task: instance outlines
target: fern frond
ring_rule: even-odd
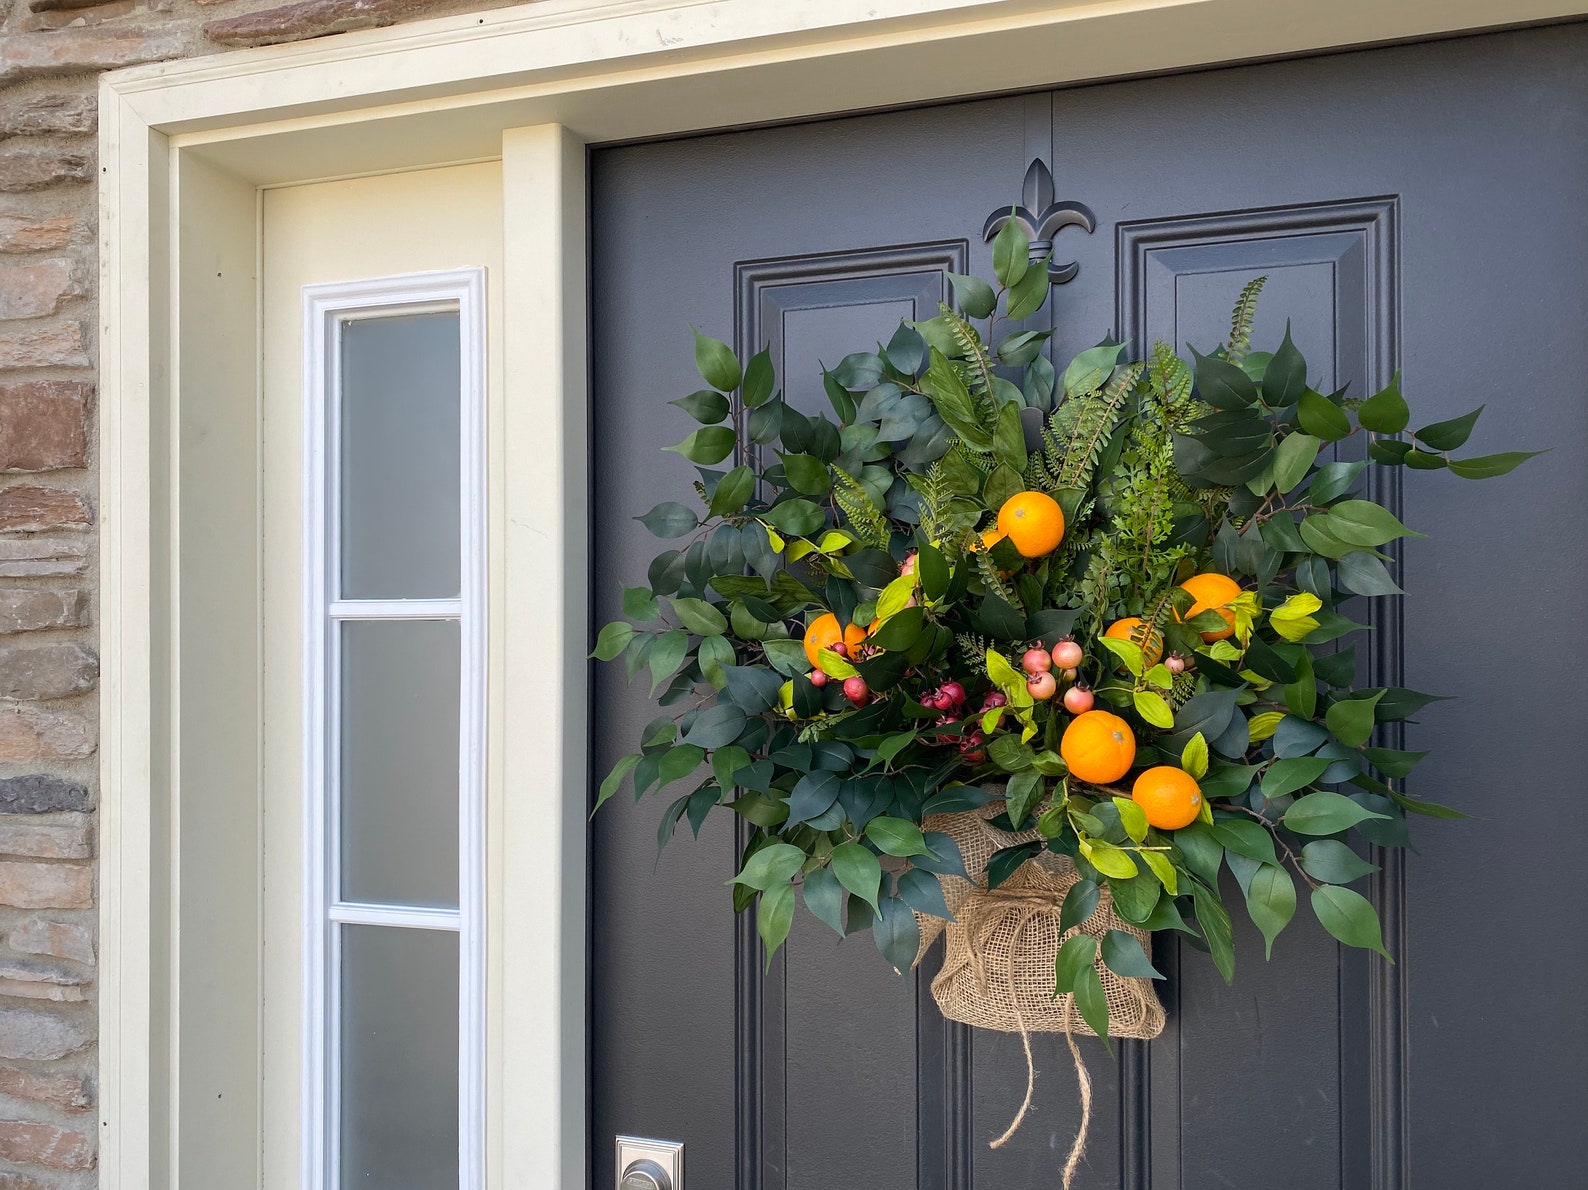
[[[1227,359],[1233,364],[1238,364],[1250,348],[1251,334],[1259,294],[1267,279],[1266,274],[1252,279],[1242,288],[1232,315],[1231,328],[1227,346]]]
[[[1081,405],[1065,451],[1064,463],[1059,476],[1058,488],[1084,490],[1089,486],[1093,471],[1110,436],[1123,418],[1125,405],[1142,373],[1143,365],[1138,362],[1127,366],[1101,393],[1072,402]]]
[[[841,468],[834,465],[832,471],[836,480],[833,491],[835,501],[849,523],[849,528],[863,544],[871,547],[887,549],[891,533],[887,518],[873,501],[871,495],[859,481]]]
[[[987,591],[996,595],[1018,611],[1025,611],[1024,605],[1013,588],[1001,574],[993,563],[988,552],[984,550],[975,553],[976,565]]]
[[[970,633],[960,633],[956,638],[957,644],[967,657],[978,662],[984,662],[990,644],[986,639],[978,635]]]
[[[700,480],[694,480],[692,485],[703,504],[709,508],[710,504],[710,498],[704,485]]]
[[[1178,357],[1170,345],[1160,340],[1154,344],[1148,375],[1150,387],[1163,408],[1165,420],[1173,429],[1182,430],[1200,413],[1192,407],[1201,404],[1192,399],[1193,375],[1191,369]]]

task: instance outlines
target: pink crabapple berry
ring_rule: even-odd
[[[1073,714],[1080,715],[1092,709],[1095,699],[1090,689],[1083,685],[1074,685],[1065,693],[1063,701],[1065,708]]]
[[[905,558],[900,567],[900,576],[913,575],[916,571],[918,556],[917,552],[912,552]]]
[[[848,652],[848,646],[842,641],[837,641],[828,646],[829,650],[841,657],[847,656]]]
[[[1056,643],[1051,652],[1053,664],[1061,669],[1076,669],[1085,657],[1081,646],[1070,637],[1065,637]]]
[[[1166,668],[1173,674],[1177,675],[1182,673],[1186,670],[1187,666],[1186,660],[1177,653],[1171,653],[1165,662]]]
[[[963,686],[958,681],[949,681],[940,688],[940,694],[947,697],[952,707],[957,708],[965,703],[967,694]]]
[[[1078,677],[1080,671],[1076,668],[1067,668],[1062,671],[1061,675],[1066,682],[1074,682]]]
[[[845,679],[843,686],[844,697],[857,706],[863,706],[869,699],[870,691],[864,679],[857,675]]]
[[[828,675],[820,669],[815,669],[809,675],[809,680],[813,686],[820,688],[824,687],[828,681]]]
[[[1054,660],[1047,650],[1039,647],[1035,647],[1026,651],[1022,658],[1022,667],[1029,674],[1046,673],[1052,669]]]
[[[1027,682],[1027,689],[1035,700],[1044,701],[1052,698],[1057,691],[1057,682],[1052,672],[1040,672],[1031,675]]]
[[[984,711],[1005,706],[1007,702],[1005,695],[999,691],[990,691],[984,698],[981,709]]]

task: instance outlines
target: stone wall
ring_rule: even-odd
[[[0,1190],[77,1190],[95,1183],[95,838],[97,707],[95,497],[95,75],[118,66],[296,40],[427,17],[510,6],[507,0],[0,0]]]

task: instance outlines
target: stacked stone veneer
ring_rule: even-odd
[[[428,17],[510,6],[508,0],[0,0],[0,1190],[76,1190],[96,1183],[95,808],[117,793],[97,786],[96,521],[96,74],[120,66],[297,40]]]

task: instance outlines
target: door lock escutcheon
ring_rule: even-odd
[[[683,1190],[683,1143],[619,1135],[616,1139],[616,1160],[617,1190]]]

